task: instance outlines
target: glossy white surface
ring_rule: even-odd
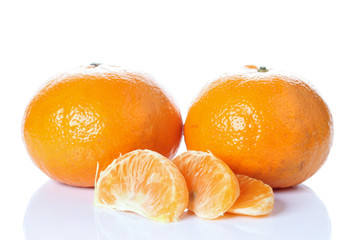
[[[151,221],[139,215],[129,212],[118,212],[108,209],[99,208],[92,205],[93,189],[80,189],[60,184],[53,181],[48,181],[34,193],[27,208],[24,220],[24,232],[27,240],[38,240],[59,239],[76,240],[80,239],[95,240],[138,239],[156,239],[163,240],[174,239],[178,240],[189,239],[220,239],[225,238],[229,240],[236,239],[270,239],[285,240],[289,239],[326,240],[330,239],[331,228],[329,216],[323,203],[311,189],[304,185],[284,190],[275,190],[275,206],[273,212],[267,217],[250,217],[227,214],[218,220],[203,220],[190,213],[184,213],[178,222],[165,224]]]
[[[304,191],[299,199],[296,192],[282,192],[276,196],[279,203],[283,200],[283,209],[276,204],[275,215],[259,219],[240,217],[213,222],[204,221],[190,216],[185,218],[177,224],[165,225],[176,232],[169,239],[186,234],[210,234],[228,240],[225,231],[229,231],[229,238],[234,237],[231,231],[235,229],[250,239],[278,240],[265,234],[283,234],[291,239],[307,239],[300,234],[321,238],[329,238],[328,218],[323,209],[325,204],[331,223],[331,240],[360,240],[359,220],[360,212],[359,204],[360,140],[360,82],[359,75],[360,38],[359,29],[360,17],[358,0],[329,1],[325,0],[304,0],[300,1],[270,0],[241,1],[237,0],[184,0],[180,1],[158,0],[65,0],[59,1],[37,0],[0,1],[0,206],[0,239],[72,239],[122,239],[123,233],[129,234],[132,228],[115,228],[125,221],[129,225],[140,222],[133,234],[140,234],[142,229],[148,230],[154,224],[133,214],[97,214],[97,225],[91,206],[91,189],[68,188],[54,183],[33,164],[27,153],[21,138],[21,123],[26,105],[38,89],[54,74],[94,62],[113,64],[149,73],[166,89],[179,105],[184,121],[191,102],[205,84],[225,73],[235,71],[247,64],[263,65],[270,68],[293,72],[305,77],[319,92],[329,106],[334,118],[334,143],[328,159],[320,171],[304,183],[314,191]],[[163,231],[154,226],[153,232],[145,232],[160,238]],[[186,227],[192,229],[178,234],[177,229]],[[186,149],[183,141],[179,153]],[[74,195],[70,201],[69,194]]]

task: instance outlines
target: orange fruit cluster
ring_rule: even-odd
[[[181,154],[172,161],[154,151],[146,150],[135,150],[116,159],[101,173],[95,185],[94,205],[121,211],[129,211],[137,213],[152,220],[163,222],[172,222],[177,220],[186,208],[202,218],[207,219],[215,219],[227,212],[244,215],[253,216],[265,215],[270,213],[274,205],[274,195],[271,187],[258,180],[243,175],[235,175],[229,167],[221,160],[210,153],[195,151],[189,151]]]
[[[163,222],[176,221],[186,208],[202,218],[215,219],[227,212],[255,216],[270,214],[274,204],[273,188],[283,188],[298,185],[316,173],[325,161],[332,145],[333,133],[332,117],[326,104],[315,90],[298,77],[262,67],[249,66],[241,73],[221,77],[204,88],[190,107],[184,126],[185,143],[189,151],[179,155],[171,162],[179,146],[183,130],[182,118],[178,109],[169,96],[148,75],[124,70],[119,67],[99,64],[91,64],[57,76],[47,83],[34,97],[26,109],[22,129],[24,141],[30,157],[41,170],[54,180],[74,186],[95,187],[95,205],[125,211],[132,211],[151,219]]]

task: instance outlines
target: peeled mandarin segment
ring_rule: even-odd
[[[274,196],[272,188],[268,185],[259,180],[243,175],[236,175],[238,180],[241,191],[241,195],[239,196],[234,204],[228,211],[232,213],[253,216],[259,216],[269,214],[272,210],[274,206]]]
[[[188,192],[185,179],[175,165],[167,158],[155,152],[148,150],[135,150],[116,159],[101,173],[95,185],[95,192],[94,205],[102,207],[107,207],[121,211],[131,211],[153,220],[163,222],[169,222],[176,221],[186,208],[188,204]]]
[[[205,219],[214,219],[222,215],[233,205],[240,193],[239,185],[235,175],[229,167],[221,160],[209,153],[194,151],[188,151],[181,154],[173,160],[176,165],[184,176],[187,184],[190,195],[188,209],[194,212],[198,216]]]

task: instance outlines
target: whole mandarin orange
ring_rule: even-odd
[[[333,130],[332,116],[326,104],[316,91],[298,77],[269,70],[264,67],[247,66],[247,70],[241,73],[222,77],[205,87],[189,109],[184,128],[184,134],[186,145],[189,150],[209,151],[227,163],[235,173],[246,175],[261,180],[274,188],[284,188],[299,184],[313,175],[322,166],[328,155],[332,144]]]
[[[179,110],[169,97],[149,76],[139,73],[126,71],[119,67],[107,65],[91,64],[57,76],[44,86],[31,101],[26,110],[23,122],[23,137],[29,154],[37,166],[50,177],[57,181],[71,185],[85,187],[93,187],[98,162],[100,171],[105,169],[120,153],[124,154],[136,149],[150,149],[170,158],[174,156],[178,148],[182,134],[182,120]]]

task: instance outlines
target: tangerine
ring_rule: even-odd
[[[156,151],[167,157],[173,157],[178,149],[182,134],[182,119],[178,109],[171,99],[148,75],[124,70],[120,67],[101,64],[91,64],[57,76],[47,83],[34,97],[26,109],[23,124],[23,136],[27,150],[35,164],[50,177],[57,181],[71,185],[85,187],[93,187],[97,163],[99,163],[100,170],[104,170],[120,153],[124,154],[136,149],[148,149]]]
[[[299,184],[315,174],[327,158],[332,144],[333,132],[332,116],[327,105],[317,92],[300,78],[293,75],[285,74],[263,67],[247,66],[247,70],[240,73],[221,77],[205,87],[190,107],[184,127],[184,134],[187,150],[210,151],[229,165],[235,173],[249,176],[260,180],[274,188],[284,188]]]

